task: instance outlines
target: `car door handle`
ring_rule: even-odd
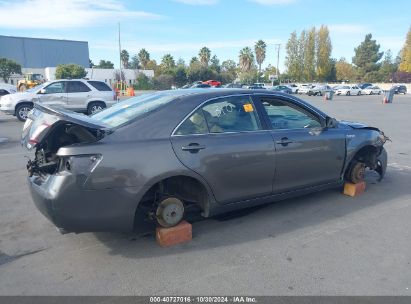
[[[207,147],[203,145],[199,145],[198,143],[191,143],[187,146],[182,146],[182,150],[185,151],[196,152],[202,149],[204,149]]]
[[[291,143],[293,142],[293,141],[286,137],[285,137],[281,138],[281,140],[277,141],[276,140],[276,144],[280,144],[281,145],[286,146]]]

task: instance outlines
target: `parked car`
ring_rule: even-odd
[[[266,90],[267,89],[263,86],[255,85],[252,85],[248,86],[248,89],[262,90]]]
[[[231,83],[223,85],[223,88],[242,88],[243,86],[242,84],[238,83]]]
[[[90,115],[114,104],[118,100],[115,93],[105,82],[93,80],[73,79],[75,80],[58,80],[47,82],[28,90],[24,92],[20,92],[2,97],[0,101],[0,110],[6,114],[15,115],[21,121],[25,121],[28,113],[33,108],[34,104],[39,103],[56,107],[60,107],[79,112],[84,112]]]
[[[371,83],[361,83],[357,85],[360,89],[364,89],[368,87],[373,86],[373,84]]]
[[[190,88],[211,88],[212,86],[210,84],[202,83],[197,83],[193,84]]]
[[[308,89],[307,94],[307,95],[312,96],[310,95],[320,96],[324,95],[327,91],[328,92],[332,91],[332,88],[330,86],[326,85],[315,85]]]
[[[395,85],[394,87],[393,85],[394,93],[397,94],[405,94],[407,93],[407,89],[405,85]]]
[[[298,87],[298,89],[296,91],[297,94],[307,94],[309,90],[312,86],[312,84],[300,84]]]
[[[145,220],[167,227],[177,225],[184,217],[187,210],[198,211],[205,217],[339,186],[346,180],[355,183],[363,181],[365,168],[373,169],[383,177],[386,169],[387,155],[383,145],[387,138],[379,129],[359,123],[337,121],[313,106],[297,98],[271,91],[254,91],[239,89],[219,90],[175,90],[152,93],[128,99],[89,117],[85,115],[36,103],[23,128],[22,143],[27,149],[35,149],[34,158],[27,163],[30,193],[38,209],[63,232],[106,231],[110,230],[131,231],[134,223]]]
[[[272,87],[272,89],[271,90],[280,92],[290,94],[292,94],[292,89],[287,86],[283,85],[279,85]]]
[[[362,94],[368,95],[372,95],[374,94],[379,95],[384,92],[377,86],[369,86],[364,89],[361,90]]]
[[[298,85],[294,84],[287,84],[287,86],[291,89],[293,94],[296,94],[298,89]]]
[[[12,94],[16,93],[17,91],[16,87],[12,85],[4,83],[0,83],[0,97],[5,95]]]
[[[355,95],[361,95],[361,90],[358,86],[354,85],[352,86],[348,85],[344,85],[342,86],[341,86],[334,92],[338,95],[348,95],[346,96]]]
[[[254,83],[253,86],[261,87],[265,87],[265,84],[263,83]]]
[[[208,80],[203,82],[204,84],[208,84],[213,87],[221,87],[221,82],[216,80]]]

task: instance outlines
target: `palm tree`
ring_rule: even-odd
[[[210,49],[206,48],[208,47],[205,47],[201,48],[198,55],[202,66],[204,67],[208,67],[209,61],[210,61],[211,53]]]
[[[239,63],[240,67],[243,72],[247,72],[250,71],[254,63],[254,56],[252,51],[250,47],[244,47],[240,52],[239,59]]]
[[[121,64],[122,62],[123,68],[127,69],[128,67],[129,58],[129,54],[127,50],[122,50],[120,54]]]
[[[147,68],[147,64],[149,63],[150,59],[150,55],[143,47],[138,54],[138,58],[144,70]]]
[[[256,60],[259,66],[259,75],[261,72],[261,66],[265,59],[266,55],[266,43],[262,40],[258,40],[256,43],[254,48],[256,56]]]
[[[170,55],[172,54],[167,54],[163,56],[161,65],[166,69],[170,69],[174,67],[175,67],[175,63],[174,58]]]

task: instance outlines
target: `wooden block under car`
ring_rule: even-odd
[[[156,228],[156,239],[158,244],[163,247],[168,247],[179,244],[191,241],[192,239],[192,225],[186,221],[182,221],[178,225],[169,228],[159,227]]]
[[[344,186],[344,192],[342,192],[346,195],[353,197],[357,196],[364,192],[366,187],[366,183],[363,181],[364,182],[356,183],[357,184],[349,183],[345,183]]]

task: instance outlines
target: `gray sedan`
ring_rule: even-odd
[[[167,228],[179,224],[189,209],[196,210],[205,218],[221,213],[262,204],[339,186],[346,180],[356,183],[362,181],[366,167],[375,170],[383,177],[386,169],[387,155],[383,146],[387,138],[379,129],[362,124],[335,120],[306,102],[290,95],[264,90],[222,89],[216,90],[190,89],[158,92],[128,99],[90,117],[63,109],[59,110],[37,104],[23,128],[22,143],[29,149],[35,149],[35,158],[28,163],[29,183],[33,199],[39,210],[63,232],[108,231],[132,231],[135,221],[149,220]]]

